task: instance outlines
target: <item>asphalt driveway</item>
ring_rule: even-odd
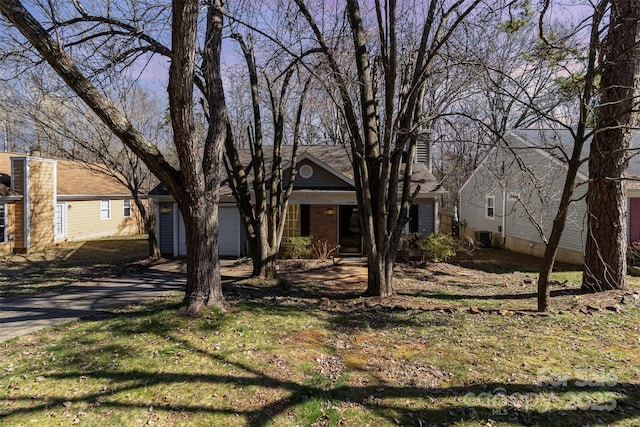
[[[153,266],[143,272],[116,278],[110,278],[89,282],[79,282],[60,290],[32,296],[9,298],[0,298],[0,341],[29,333],[45,327],[107,312],[113,308],[165,296],[174,291],[183,291],[186,281],[184,261],[170,260]]]

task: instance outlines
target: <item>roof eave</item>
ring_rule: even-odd
[[[132,194],[128,193],[126,194],[80,194],[76,195],[72,194],[57,194],[57,199],[61,201],[73,201],[90,200],[113,199],[123,199],[132,198]],[[145,193],[144,195],[140,195],[140,198],[145,199],[148,197]]]

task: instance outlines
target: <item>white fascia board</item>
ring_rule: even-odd
[[[357,201],[355,192],[350,190],[297,190],[292,193],[288,203],[293,204],[305,204],[314,205],[314,204],[355,205]]]
[[[71,195],[57,194],[57,201],[74,201],[91,200],[114,199],[131,199],[134,197],[129,193],[125,194],[87,194]],[[144,196],[143,199],[148,197]]]

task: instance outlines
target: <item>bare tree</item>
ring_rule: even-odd
[[[95,119],[93,112],[85,108],[66,90],[59,90],[55,93],[50,93],[44,81],[32,81],[31,89],[23,87],[22,96],[27,98],[14,103],[14,115],[21,117],[21,122],[26,124],[25,128],[32,130],[33,134],[28,140],[37,141],[37,146],[23,147],[23,149],[36,148],[44,155],[74,160],[82,162],[87,168],[114,178],[129,190],[137,209],[141,230],[148,234],[149,248],[149,257],[156,258],[160,256],[159,247],[155,235],[154,213],[149,211],[144,199],[150,187],[156,184],[156,179],[142,161],[117,139],[101,121]],[[135,81],[126,86],[125,92],[115,97],[132,122],[155,142],[161,142],[165,137],[160,120],[162,116],[146,92],[135,86]],[[29,95],[32,89],[37,95]],[[39,102],[33,102],[34,96]]]
[[[297,172],[297,150],[300,138],[300,127],[303,107],[309,79],[302,90],[294,120],[293,141],[287,157],[283,151],[287,110],[285,106],[294,68],[290,67],[282,74],[279,93],[274,92],[274,84],[265,73],[264,77],[270,97],[270,108],[272,112],[273,138],[270,156],[265,155],[263,120],[259,95],[259,77],[253,45],[247,45],[239,34],[235,34],[246,60],[251,90],[251,102],[253,109],[253,126],[248,130],[250,154],[249,164],[243,164],[232,137],[227,138],[225,161],[231,187],[247,233],[253,264],[253,275],[271,278],[276,277],[276,262],[283,234],[289,198],[292,192]],[[289,172],[285,177],[283,169],[286,160],[288,163]],[[248,169],[253,172],[252,180],[247,173]]]
[[[566,226],[571,204],[580,196],[576,192],[578,172],[586,160],[582,154],[583,147],[592,134],[588,127],[593,121],[595,106],[597,102],[597,81],[600,71],[598,60],[608,1],[604,0],[593,6],[592,14],[576,24],[563,29],[553,22],[548,22],[548,11],[552,3],[548,0],[543,3],[538,22],[540,40],[531,54],[543,59],[556,71],[551,75],[555,80],[556,93],[542,99],[560,98],[551,103],[538,104],[533,102],[532,90],[540,86],[529,83],[521,86],[521,90],[503,90],[510,85],[496,84],[503,99],[516,101],[519,109],[532,110],[539,123],[566,130],[572,136],[569,144],[553,143],[535,148],[553,152],[565,162],[566,169],[561,190],[558,197],[549,197],[549,192],[544,189],[544,183],[549,178],[533,176],[521,159],[521,153],[506,143],[505,151],[511,151],[511,157],[520,169],[519,175],[529,175],[528,182],[533,186],[527,197],[535,196],[537,206],[548,206],[551,199],[556,199],[549,232],[539,212],[526,210],[531,207],[523,203],[524,197],[518,200],[525,210],[526,214],[545,244],[545,252],[538,280],[538,311],[548,311],[550,303],[550,290],[549,283],[562,235]],[[570,101],[576,104],[576,108],[564,108]],[[548,93],[550,85],[541,94]],[[500,122],[493,120],[494,126]],[[509,78],[510,83],[516,81]],[[538,81],[536,76],[533,82]]]
[[[69,8],[80,14],[75,22],[73,18],[65,22],[65,28],[69,31],[74,23],[89,23],[96,32],[80,31],[64,39],[66,31],[61,31],[59,15],[51,10],[52,25],[50,34],[18,0],[1,0],[0,11],[11,24],[16,27],[73,91],[80,97],[123,143],[131,149],[168,188],[176,200],[185,221],[187,244],[187,283],[184,301],[187,315],[195,315],[207,306],[216,306],[223,310],[226,304],[222,291],[218,254],[218,196],[222,166],[221,155],[224,142],[227,136],[227,119],[220,65],[223,16],[223,4],[221,0],[210,0],[205,3],[206,27],[203,37],[202,58],[199,70],[196,65],[197,60],[200,1],[174,0],[171,12],[171,50],[144,32],[143,27],[132,26],[108,14],[92,15],[75,2],[58,13],[70,12]],[[171,59],[168,89],[171,121],[175,146],[180,166],[179,170],[170,165],[155,145],[145,137],[81,70],[61,43],[65,39],[70,49],[85,41],[102,39],[104,43],[116,38],[122,33],[127,41],[136,40],[141,43],[112,44],[111,46],[127,46],[124,51],[114,52],[105,47],[94,52],[106,55],[110,62],[127,65],[148,52],[164,54]],[[208,110],[208,129],[204,148],[195,136],[194,91],[196,86],[202,91]]]
[[[453,86],[455,95],[435,127],[434,139],[437,156],[434,160],[435,176],[442,179],[451,196],[455,197],[462,185],[494,146],[500,144],[506,131],[533,126],[558,126],[553,123],[564,118],[564,106],[573,104],[575,100],[562,92],[558,81],[565,71],[553,59],[539,52],[539,39],[537,35],[535,13],[529,7],[519,4],[503,10],[490,10],[483,14],[476,14],[474,21],[464,24],[464,30],[456,33],[452,42],[446,46],[451,70],[446,81],[447,89]]]
[[[600,45],[601,26],[606,13],[607,0],[603,0],[594,6],[593,13],[589,21],[589,34],[585,70],[577,88],[580,94],[577,125],[575,129],[569,129],[573,136],[573,146],[570,153],[566,153],[567,172],[561,196],[553,223],[552,229],[547,242],[542,265],[538,279],[538,311],[545,312],[549,310],[550,302],[550,291],[549,280],[554,266],[560,240],[566,224],[569,205],[573,202],[577,174],[584,160],[581,154],[584,144],[591,135],[588,129],[588,125],[593,116],[593,105],[598,74],[598,66],[597,62]],[[562,51],[565,47],[560,44],[555,44],[544,35],[543,26],[544,13],[549,6],[549,0],[546,0],[544,9],[540,17],[540,32],[543,42],[550,52],[557,51]]]
[[[347,130],[353,163],[357,198],[369,271],[367,295],[389,296],[394,294],[392,277],[399,239],[408,220],[411,203],[419,188],[412,187],[411,179],[414,147],[418,136],[430,127],[429,111],[424,108],[425,92],[434,74],[434,63],[444,45],[459,26],[481,2],[480,0],[460,1],[453,4],[438,0],[426,2],[372,2],[372,9],[363,11],[358,0],[348,0],[345,4],[346,27],[351,37],[349,49],[340,24],[335,25],[336,33],[331,33],[327,18],[320,20],[315,17],[308,1],[294,0],[313,35],[329,72],[326,77],[337,92],[336,100]],[[409,153],[406,163],[401,163],[405,149]]]
[[[629,154],[637,121],[638,103],[640,92],[640,55],[639,51],[640,29],[638,22],[640,15],[640,2],[629,0],[611,0],[609,29],[602,47],[602,69],[600,101],[595,113],[596,131],[590,148],[589,169],[589,188],[587,194],[588,214],[582,289],[594,292],[626,288],[627,261],[626,257],[627,239],[626,215],[627,211],[626,180]]]

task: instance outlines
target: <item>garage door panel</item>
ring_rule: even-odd
[[[219,251],[219,255],[225,257],[237,257],[240,253],[240,216],[235,206],[219,206],[219,233],[218,237]],[[177,237],[178,239],[178,256],[186,256],[186,234],[184,220],[180,214]]]
[[[220,256],[239,256],[240,250],[240,218],[239,213],[235,206],[221,206],[219,209],[219,250]]]

